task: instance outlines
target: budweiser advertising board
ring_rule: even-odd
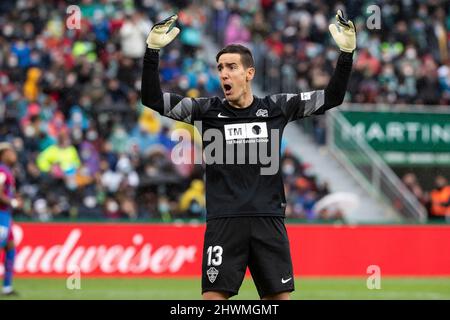
[[[17,275],[56,276],[63,276],[77,269],[84,275],[93,276],[110,276],[185,275],[195,275],[199,274],[203,227],[187,226],[178,227],[171,225],[127,224],[33,224],[26,223],[15,225],[13,230],[16,243],[18,247],[15,265],[15,271]]]
[[[16,243],[18,247],[15,266],[16,276],[66,276],[75,270],[86,276],[139,277],[200,276],[204,229],[204,224],[199,225],[92,223],[81,224],[77,223],[18,223],[13,228]],[[290,241],[295,274],[307,276],[332,276],[337,275],[366,276],[369,266],[379,266],[383,275],[425,275],[450,275],[450,254],[443,254],[450,246],[450,226],[367,226],[287,225]]]

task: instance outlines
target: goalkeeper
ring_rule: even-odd
[[[294,289],[294,278],[288,238],[284,222],[286,201],[279,166],[272,172],[265,171],[268,163],[258,159],[249,161],[249,150],[270,150],[279,157],[282,131],[289,122],[306,117],[321,114],[343,102],[352,66],[352,55],[356,45],[356,33],[353,23],[345,19],[339,10],[336,16],[336,23],[329,26],[330,33],[341,51],[333,74],[326,89],[295,94],[274,94],[262,98],[252,95],[252,81],[256,72],[251,51],[242,45],[228,45],[216,55],[218,73],[225,98],[199,98],[195,99],[161,91],[158,69],[159,51],[176,37],[180,30],[173,26],[177,18],[175,15],[153,26],[147,40],[148,47],[144,59],[142,79],[142,103],[164,116],[194,125],[200,122],[204,149],[220,137],[224,160],[206,164],[206,197],[207,223],[204,241],[202,269],[202,293],[204,299],[226,299],[238,293],[248,266],[261,299],[289,299],[289,295]],[[243,145],[245,149],[244,162],[238,160]],[[210,129],[219,134],[211,138]],[[234,162],[228,161],[231,156]]]

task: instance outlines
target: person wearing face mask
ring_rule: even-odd
[[[40,171],[45,174],[50,174],[55,177],[61,178],[75,171],[79,168],[81,163],[76,148],[72,145],[68,131],[59,132],[57,144],[48,147],[38,155],[37,161],[37,165]]]

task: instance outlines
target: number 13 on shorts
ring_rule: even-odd
[[[222,263],[222,258],[223,250],[222,246],[221,246],[215,245],[217,246],[209,246],[207,249],[207,266],[220,266]]]

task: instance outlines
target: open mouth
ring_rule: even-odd
[[[232,86],[229,84],[224,84],[223,88],[224,90],[225,95],[230,95],[232,90]]]

